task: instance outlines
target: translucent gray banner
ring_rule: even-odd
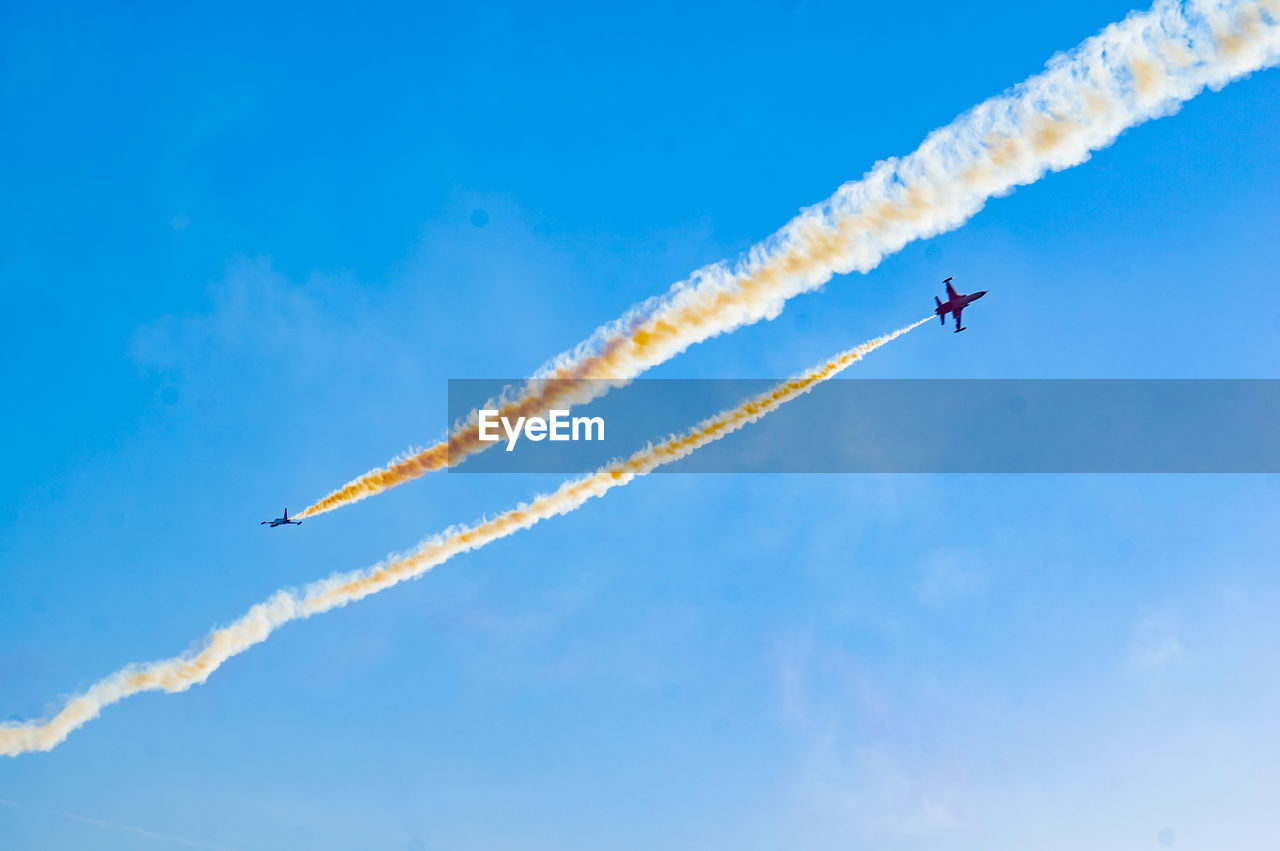
[[[1044,379],[941,380],[836,379],[820,385],[771,414],[661,470],[688,473],[1280,473],[1280,379],[1147,380]],[[703,419],[773,388],[776,379],[688,380],[641,379],[558,417],[557,434],[572,436],[574,417],[602,421],[604,439],[597,439],[595,423],[578,422],[578,439],[554,440],[523,428],[508,452],[515,416],[506,425],[490,416],[488,450],[469,455],[452,473],[581,473],[632,454],[647,443],[685,432]],[[466,379],[449,381],[449,426],[467,419],[475,409],[522,381]],[[548,382],[552,394],[571,388]]]

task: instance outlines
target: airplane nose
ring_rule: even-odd
[[[986,295],[988,291],[978,291],[980,292],[976,293],[975,298],[979,298]]]

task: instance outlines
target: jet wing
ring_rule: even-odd
[[[957,332],[961,329],[961,316],[963,307],[954,309],[952,312],[955,320],[955,328]]]
[[[946,290],[950,299],[954,299],[957,297],[957,293],[951,284],[948,281],[945,286],[946,286]]]

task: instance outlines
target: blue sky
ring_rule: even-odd
[[[606,12],[560,6],[224,5],[216,9],[7,4],[0,14],[0,264],[5,460],[0,466],[0,718],[31,719],[121,664],[172,655],[279,587],[370,564],[444,526],[499,510],[555,482],[555,477],[435,475],[297,528],[264,531],[257,520],[306,503],[403,449],[440,436],[448,378],[520,375],[698,266],[736,254],[830,192],[1128,12],[1123,3],[870,6],[802,1],[739,6],[617,6]],[[143,695],[111,709],[56,750],[0,762],[1,845],[18,848],[166,848],[176,839],[234,848],[1157,848],[1269,848],[1280,822],[1273,806],[1280,738],[1274,476],[668,476],[654,477],[357,605],[287,628],[185,695]],[[1274,69],[1191,101],[1178,115],[1135,128],[1088,163],[994,201],[968,225],[792,302],[779,318],[702,345],[649,374],[658,377],[779,377],[925,314],[942,276],[990,290],[959,337],[927,325],[856,366],[858,377],[1276,377],[1280,313],[1275,294],[1280,76]],[[67,818],[64,813],[145,829],[168,840]]]

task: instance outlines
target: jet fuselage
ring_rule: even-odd
[[[979,299],[987,293],[987,291],[978,291],[971,294],[958,294],[944,303],[940,303],[934,312],[941,317],[961,310],[969,304]]]
[[[957,333],[966,329],[961,324],[961,317],[963,309],[968,305],[984,296],[988,291],[980,291],[969,294],[958,293],[951,284],[952,278],[948,277],[943,281],[948,297],[946,303],[935,297],[936,308],[935,313],[939,316],[940,322],[944,325],[947,314],[951,314],[955,321],[955,329]]]

